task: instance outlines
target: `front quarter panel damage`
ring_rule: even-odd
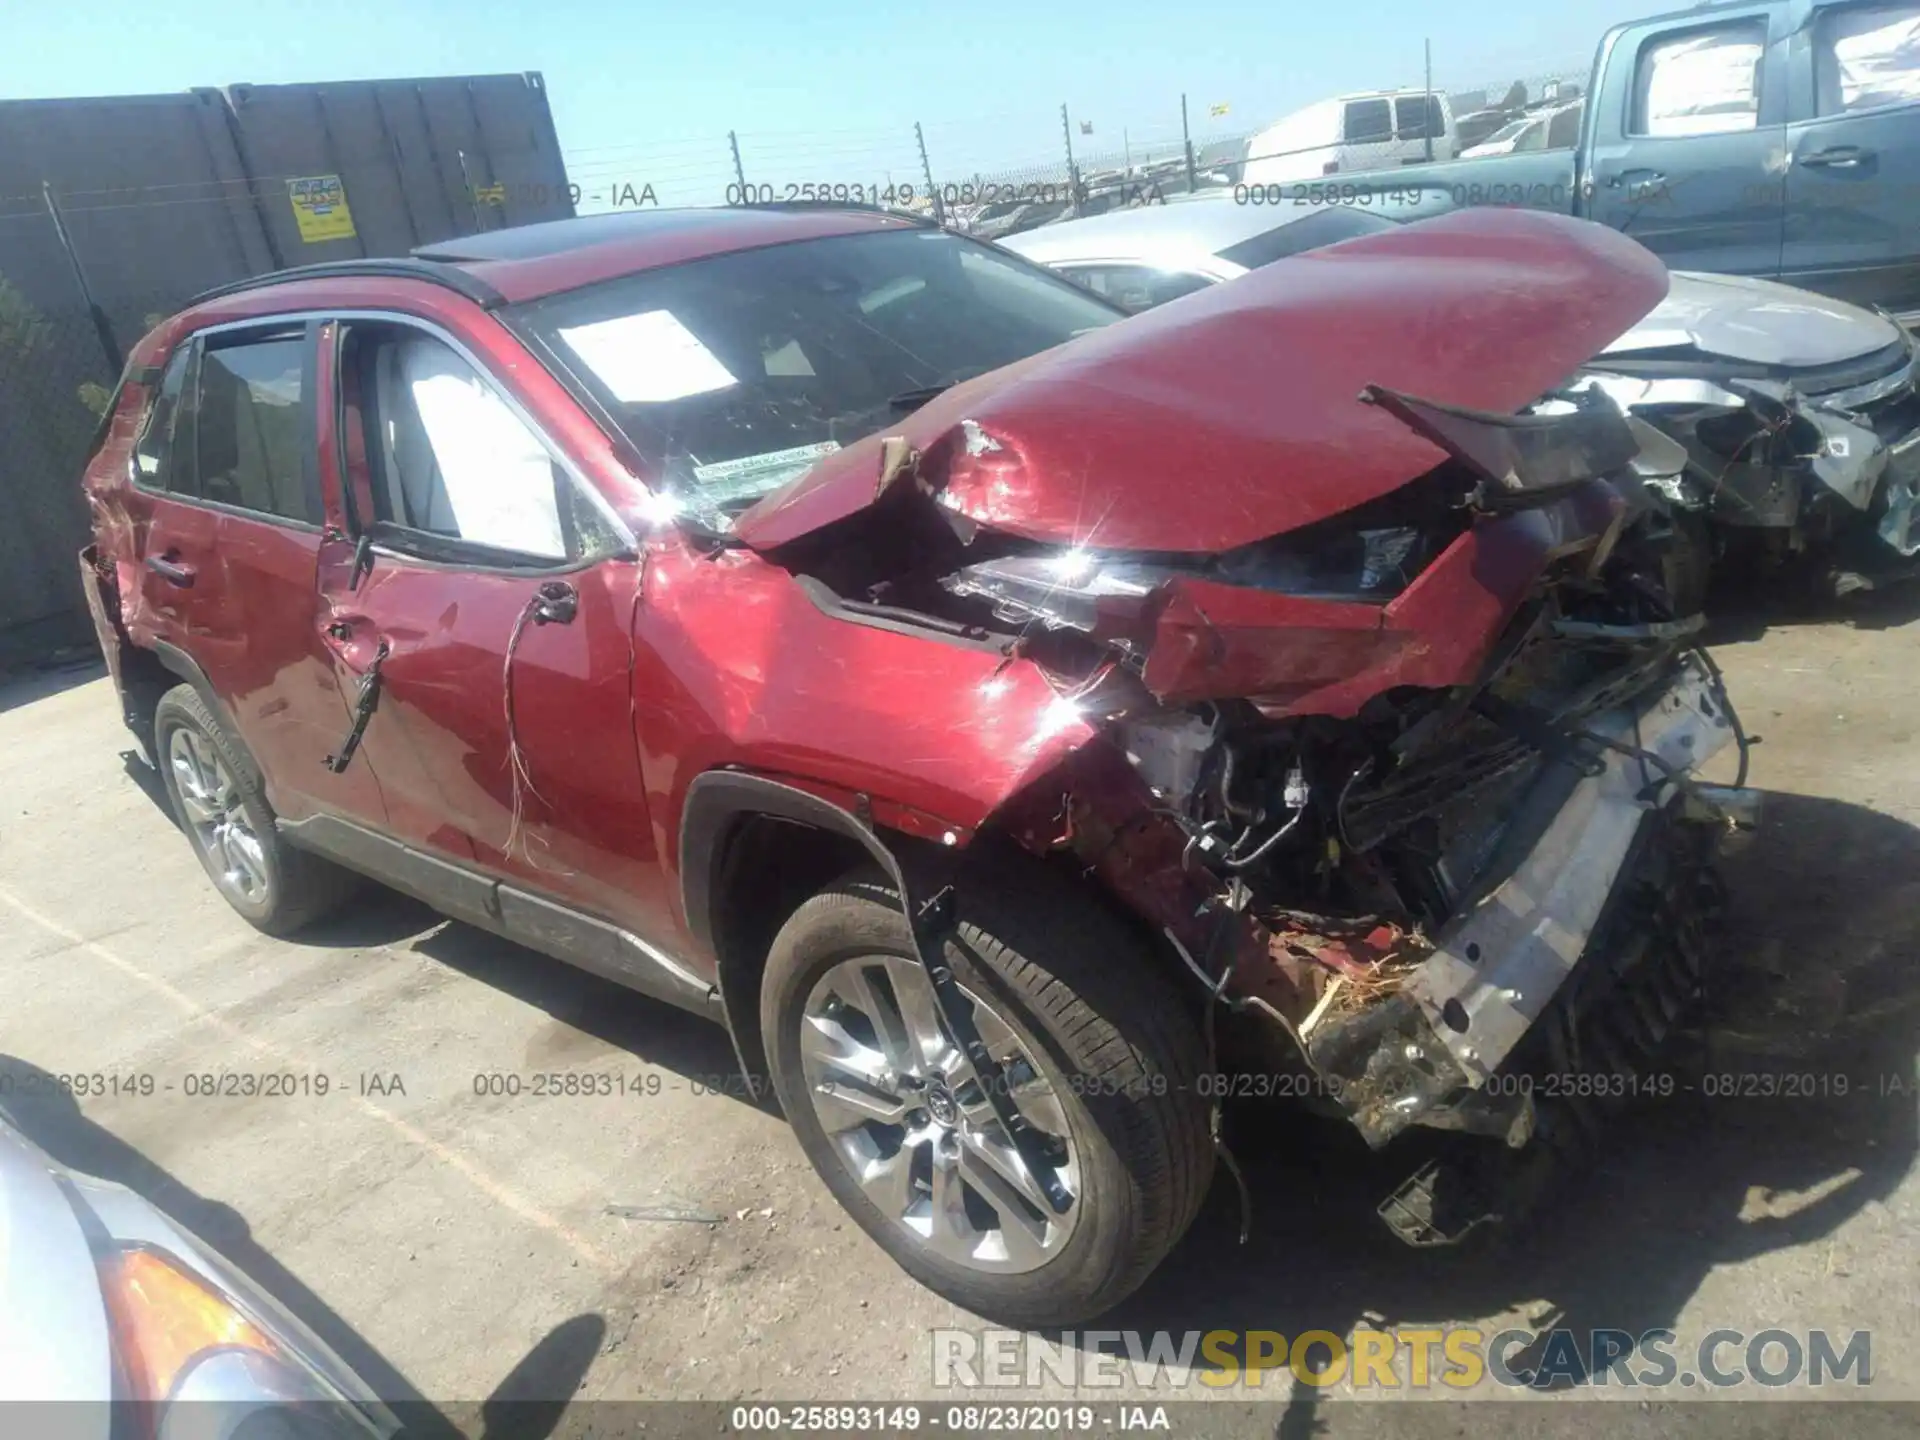
[[[702,771],[731,766],[775,776],[803,778],[937,817],[964,837],[1003,803],[1093,736],[1094,730],[1029,661],[1009,659],[1002,648],[836,616],[786,573],[748,554],[727,551],[710,558],[668,543],[649,556],[643,601],[636,619],[636,724],[661,853],[675,853],[684,788]]]

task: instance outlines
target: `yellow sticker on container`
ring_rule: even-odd
[[[290,199],[302,241],[308,243],[354,238],[356,233],[341,179],[337,174],[288,179]]]

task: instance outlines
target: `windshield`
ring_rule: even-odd
[[[669,489],[699,510],[735,512],[798,476],[823,456],[890,423],[953,383],[985,373],[1124,317],[1083,290],[989,247],[939,230],[914,228],[838,236],[744,251],[639,273],[515,308],[513,318],[538,336],[606,410]]]

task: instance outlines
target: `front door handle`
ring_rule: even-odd
[[[1800,157],[1797,163],[1807,168],[1855,169],[1874,157],[1875,151],[1856,146],[1838,146]]]
[[[148,556],[145,561],[147,568],[176,587],[189,588],[194,584],[196,572],[192,566],[181,564],[170,557],[178,552],[168,552],[168,556]]]
[[[1635,190],[1665,186],[1668,177],[1663,172],[1647,169],[1630,169],[1611,174],[1606,182],[1611,189],[1624,187]]]

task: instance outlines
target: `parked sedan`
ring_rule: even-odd
[[[1839,594],[1914,574],[1920,553],[1920,413],[1913,337],[1892,317],[1765,280],[1675,270],[1664,300],[1585,363],[1579,385],[1597,388],[1686,447],[1685,473],[1655,482],[1678,516],[1681,538],[1675,577],[1688,604],[1699,601],[1710,564],[1772,568],[1812,550],[1820,555],[1824,579]],[[1289,257],[1397,227],[1396,210],[1387,199],[1361,205],[1244,204],[1211,197],[1198,203],[1122,212],[1054,225],[1004,240],[1001,244],[1136,312]],[[1296,269],[1297,284],[1312,285],[1315,271]]]
[[[64,1168],[0,1117],[0,1410],[9,1415],[11,1434],[110,1439],[117,1436],[188,1437],[299,1436],[303,1440],[383,1440],[400,1429],[397,1419],[316,1335],[204,1241],[122,1186]]]
[[[1610,409],[1514,420],[1658,303],[1666,275],[1632,240],[1565,217],[1477,211],[1362,236],[1317,258],[1311,291],[1277,268],[1138,318],[994,246],[875,210],[633,211],[449,239],[408,260],[335,261],[204,295],[137,345],[84,478],[96,532],[81,569],[120,699],[211,882],[247,922],[288,934],[346,902],[354,872],[729,1027],[747,1077],[772,1089],[823,1184],[874,1241],[925,1285],[1007,1323],[1067,1325],[1107,1310],[1146,1279],[1203,1207],[1231,1071],[1322,1101],[1378,1146],[1419,1125],[1479,1136],[1472,1166],[1442,1171],[1416,1153],[1385,1214],[1405,1241],[1445,1242],[1538,1189],[1539,1172],[1605,1116],[1604,1096],[1553,1100],[1531,1080],[1569,1053],[1650,1062],[1700,980],[1715,840],[1745,802],[1688,774],[1740,735],[1722,686],[1663,588],[1639,479],[1677,474],[1676,447]]]

